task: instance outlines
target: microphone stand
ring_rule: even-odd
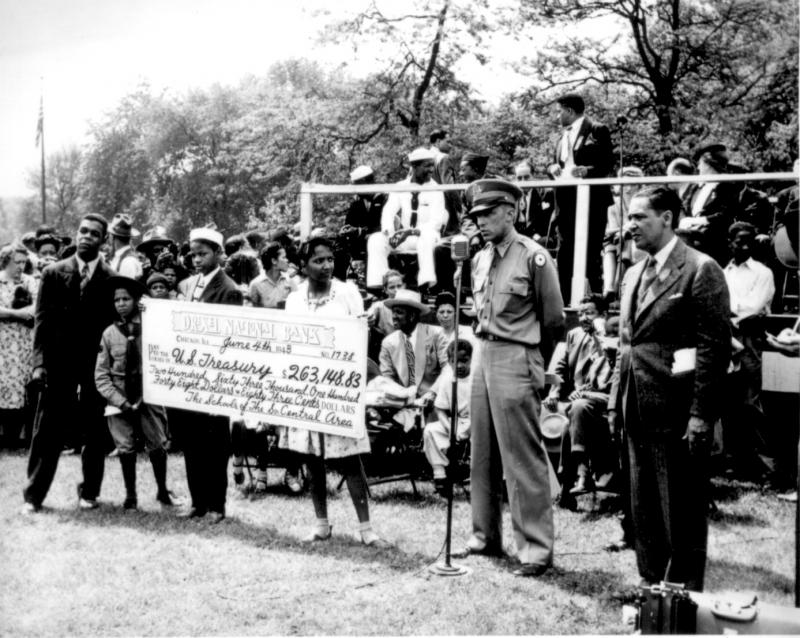
[[[445,554],[444,561],[430,566],[429,571],[435,575],[444,576],[459,576],[468,574],[470,570],[463,566],[451,564],[452,549],[451,545],[454,490],[454,480],[453,476],[456,462],[456,455],[458,408],[458,400],[456,367],[458,356],[461,282],[463,261],[458,261],[456,271],[454,275],[455,293],[454,356],[452,366],[451,407],[450,430],[448,456],[448,466],[446,474],[447,506],[446,525]]]

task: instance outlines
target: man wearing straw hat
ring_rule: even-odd
[[[388,270],[388,255],[396,253],[417,254],[419,269],[417,280],[421,290],[435,285],[437,281],[434,263],[434,249],[448,220],[444,196],[441,191],[414,191],[413,186],[436,186],[431,176],[434,166],[434,155],[430,149],[418,148],[407,155],[411,168],[411,176],[397,184],[409,185],[409,192],[394,192],[390,194],[382,211],[381,232],[370,235],[367,241],[367,288],[381,287],[383,274]]]
[[[385,307],[391,308],[395,330],[383,339],[379,358],[381,375],[386,377],[407,388],[415,388],[414,397],[424,397],[429,392],[447,361],[447,341],[442,333],[430,325],[420,323],[420,318],[430,312],[430,308],[421,302],[419,292],[400,288],[393,299],[384,300]],[[402,413],[394,417],[399,423],[412,424]]]

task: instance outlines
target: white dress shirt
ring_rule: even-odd
[[[100,255],[93,260],[89,262],[84,262],[76,252],[75,256],[78,264],[78,269],[79,273],[82,272],[84,265],[88,265],[88,279],[92,278],[95,270],[100,259]]]
[[[664,266],[664,265],[676,244],[678,240],[678,236],[673,236],[673,238],[653,256],[656,262],[656,276],[660,273]]]
[[[448,220],[448,216],[442,191],[418,192],[417,222],[416,229],[427,228],[438,233]],[[395,220],[399,217],[400,226],[406,229],[410,228],[412,209],[412,192],[391,192],[388,197],[381,216],[381,228],[383,233],[390,236],[396,232]],[[398,184],[412,184],[410,178],[398,182]],[[436,185],[435,180],[431,179],[425,185]]]
[[[208,285],[213,277],[220,271],[220,267],[218,266],[207,275],[197,275],[198,278],[192,291],[192,294],[190,300],[195,301],[199,299],[202,295],[203,291]]]
[[[573,154],[573,151],[580,129],[584,121],[585,117],[581,116],[568,126],[564,128],[561,141],[560,158],[564,165],[575,166]]]
[[[143,270],[140,262],[134,253],[132,246],[126,246],[115,253],[110,263],[110,267],[120,275],[135,279],[139,279],[143,275]]]
[[[733,322],[737,323],[747,317],[765,314],[771,304],[775,291],[774,277],[772,271],[767,267],[754,259],[750,258],[738,265],[733,260],[725,267],[724,272],[730,295],[731,309],[736,316]]]

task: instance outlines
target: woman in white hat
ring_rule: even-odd
[[[368,436],[358,439],[328,434],[322,434],[289,427],[281,438],[280,446],[305,455],[311,483],[311,494],[317,520],[314,528],[303,540],[310,542],[330,539],[332,527],[327,518],[327,491],[325,459],[336,459],[340,471],[345,478],[359,521],[360,539],[365,545],[383,547],[388,545],[370,526],[367,481],[358,455],[371,452]],[[307,278],[286,300],[286,313],[303,314],[316,314],[326,316],[344,316],[361,315],[364,311],[362,299],[355,285],[333,278],[334,263],[333,246],[326,237],[317,237],[310,240],[302,247],[300,257]]]

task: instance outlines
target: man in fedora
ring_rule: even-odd
[[[123,214],[116,214],[108,228],[108,233],[111,237],[113,254],[109,262],[110,267],[121,275],[133,279],[138,280],[142,277],[143,271],[140,259],[131,245],[132,238],[139,236],[139,232],[133,228],[130,216]]]
[[[381,347],[379,362],[381,375],[386,377],[407,388],[415,388],[414,398],[422,398],[428,393],[447,362],[447,341],[442,332],[430,325],[420,323],[420,318],[430,312],[430,308],[422,303],[418,292],[400,288],[394,298],[385,300],[384,305],[391,309],[395,330],[384,338]],[[404,417],[398,415],[394,419],[404,423]]]
[[[170,252],[170,248],[175,247],[176,243],[168,237],[165,226],[157,225],[145,232],[141,241],[137,247],[137,252],[145,255],[150,261],[151,267],[155,268],[158,257],[165,252]],[[177,255],[177,249],[174,254]]]

